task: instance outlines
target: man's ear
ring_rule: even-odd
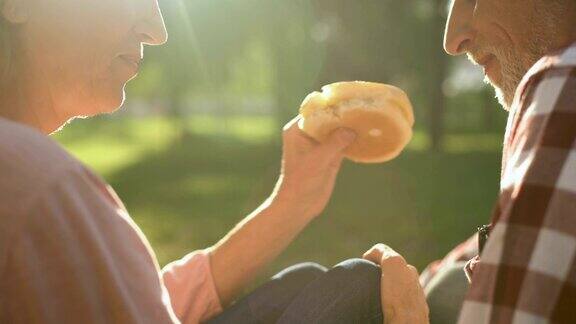
[[[24,0],[5,0],[0,2],[0,13],[2,17],[8,22],[14,24],[21,24],[27,22],[29,15],[28,1]]]

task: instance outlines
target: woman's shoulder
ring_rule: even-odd
[[[37,130],[25,125],[0,118],[0,161],[9,160],[13,162],[23,162],[27,165],[50,168],[56,166],[48,162],[71,163],[77,163],[77,160],[64,150],[56,141]]]
[[[6,193],[11,192],[15,195],[22,197],[28,194],[42,183],[47,181],[65,168],[76,169],[81,167],[81,163],[64,150],[56,141],[38,131],[27,126],[0,118],[0,180],[0,192]]]

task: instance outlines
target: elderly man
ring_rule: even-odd
[[[484,68],[486,79],[495,89],[501,105],[510,113],[504,143],[500,194],[490,225],[480,232],[480,254],[466,264],[466,273],[472,281],[460,315],[460,323],[575,323],[576,317],[573,308],[576,304],[576,42],[576,0],[453,0],[445,34],[445,50],[451,55],[467,54],[472,61]],[[452,252],[442,264],[447,265],[464,257],[477,240],[471,239]],[[432,318],[436,308],[431,304]]]

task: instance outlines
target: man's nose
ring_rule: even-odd
[[[463,0],[453,0],[450,10],[449,16],[446,25],[444,40],[444,50],[450,55],[460,55],[464,53],[467,45],[474,37],[474,31],[471,23],[473,19],[475,6],[475,1]]]
[[[141,20],[135,25],[134,29],[140,38],[142,43],[150,45],[161,45],[166,43],[168,37],[165,25],[162,14],[158,5],[156,1],[154,1],[155,5],[151,13],[145,18]]]

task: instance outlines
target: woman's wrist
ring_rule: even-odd
[[[284,181],[280,178],[273,192],[268,199],[267,202],[270,208],[280,211],[290,217],[295,217],[310,220],[316,217],[318,213],[315,212],[310,204],[304,196],[296,190],[297,186],[292,186]]]
[[[314,218],[314,215],[304,206],[300,200],[297,195],[291,192],[284,191],[280,191],[274,193],[267,199],[265,208],[270,209],[275,214],[279,214],[283,215],[288,218],[295,218],[308,220]]]

